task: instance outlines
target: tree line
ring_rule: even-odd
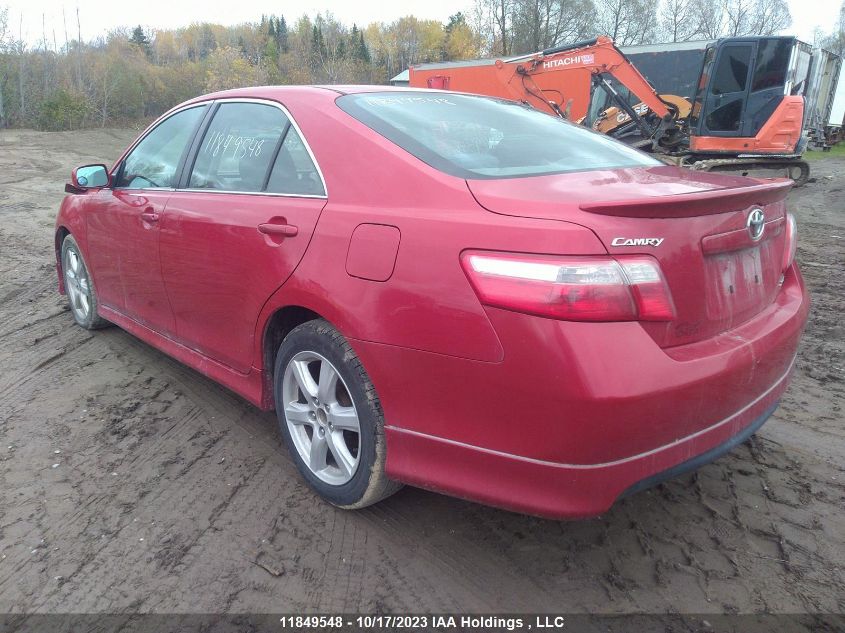
[[[114,30],[92,41],[81,41],[78,12],[69,20],[76,23],[78,33],[44,34],[39,42],[30,44],[12,30],[8,10],[0,6],[0,126],[36,127],[42,129],[72,129],[80,127],[121,125],[148,119],[193,96],[215,90],[259,84],[383,83],[412,64],[526,53],[607,33],[621,45],[713,38],[730,35],[774,34],[789,26],[791,19],[785,0],[474,0],[467,11],[454,14],[445,23],[408,16],[389,23],[344,25],[329,13],[300,17],[291,22],[283,15],[262,16],[255,21],[231,27],[199,22],[183,28],[146,31],[141,26]]]

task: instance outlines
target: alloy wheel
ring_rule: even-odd
[[[86,321],[90,315],[92,302],[90,278],[79,253],[73,248],[68,248],[65,252],[64,264],[65,286],[69,299],[70,307],[79,321]]]
[[[357,411],[346,384],[333,364],[323,356],[315,352],[303,351],[293,356],[285,368],[282,387],[282,406],[289,432],[299,456],[312,473],[321,480],[332,485],[342,485],[350,481],[356,472],[360,459],[360,425]]]

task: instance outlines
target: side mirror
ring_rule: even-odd
[[[70,193],[81,193],[89,189],[106,187],[109,183],[109,177],[107,167],[102,164],[94,164],[79,167],[73,170],[71,176],[71,183],[65,186],[65,190]]]

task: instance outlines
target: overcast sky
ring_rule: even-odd
[[[229,25],[258,20],[262,14],[283,14],[290,23],[303,13],[313,14],[328,10],[344,23],[363,25],[376,21],[390,22],[404,15],[412,14],[418,17],[446,21],[449,15],[461,10],[466,12],[473,5],[473,0],[396,0],[389,2],[382,0],[240,0],[234,1],[220,0],[200,3],[181,0],[145,0],[141,2],[106,0],[83,0],[64,2],[60,0],[0,0],[0,6],[9,6],[9,26],[16,37],[22,21],[23,39],[34,45],[42,39],[42,15],[48,41],[52,43],[54,33],[60,47],[64,41],[63,8],[70,38],[76,34],[76,9],[79,8],[83,40],[90,40],[116,27],[142,25],[146,28],[171,28],[185,26],[195,21],[204,21]],[[833,28],[842,0],[788,0],[794,24],[788,32],[806,41],[812,41],[813,28],[820,27],[827,32]]]

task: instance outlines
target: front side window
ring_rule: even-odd
[[[177,112],[159,124],[141,140],[126,158],[120,171],[116,187],[128,189],[155,188],[173,188],[176,184],[177,170],[184,154],[208,106],[202,105]]]
[[[279,141],[290,126],[289,120],[281,110],[275,106],[256,103],[233,102],[221,104],[206,131],[192,169],[188,187],[194,189],[208,189],[238,192],[260,192],[264,189]]]
[[[735,93],[745,91],[752,49],[751,45],[730,45],[724,47],[720,55],[711,87],[711,94],[715,95]]]
[[[468,179],[520,177],[599,169],[661,165],[658,161],[620,142],[517,103],[497,99],[456,94],[455,93],[393,92],[351,94],[340,97],[336,103],[343,110],[389,140],[431,166],[450,175]]]

